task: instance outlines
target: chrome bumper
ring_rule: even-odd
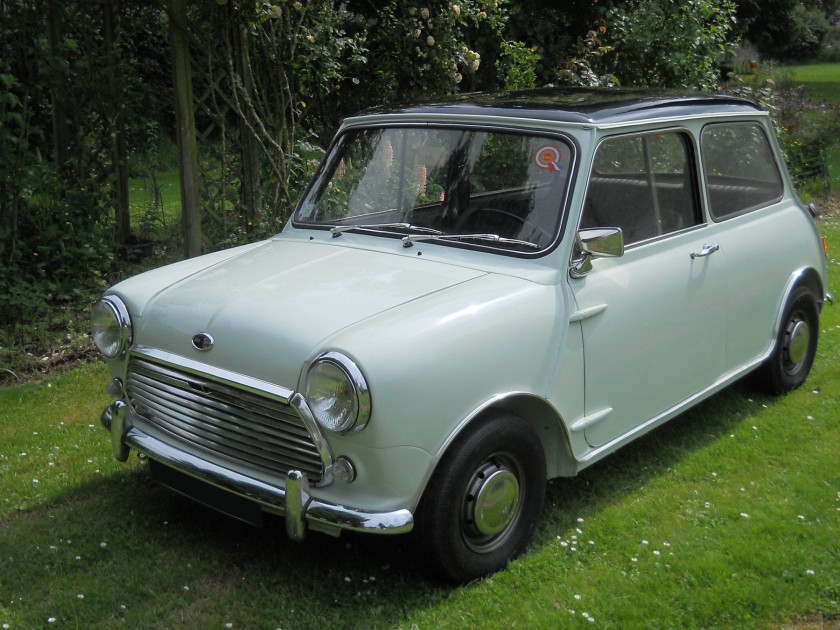
[[[284,489],[239,473],[178,449],[132,426],[126,417],[126,404],[119,400],[106,407],[101,416],[101,424],[111,432],[112,449],[116,459],[126,462],[131,448],[182,473],[265,506],[284,515],[288,537],[297,540],[303,540],[307,527],[323,531],[348,530],[360,532],[391,534],[409,532],[413,526],[413,516],[409,510],[403,509],[390,512],[371,512],[323,502],[312,497],[306,477],[302,472],[293,469],[287,473]]]

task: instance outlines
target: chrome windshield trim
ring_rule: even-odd
[[[265,395],[286,404],[290,404],[290,400],[294,394],[293,390],[259,379],[219,368],[172,353],[145,346],[135,346],[131,349],[131,353],[148,358],[168,366],[210,378],[219,382],[236,386],[255,394]]]
[[[259,503],[285,514],[287,497],[285,488],[269,484],[228,469],[175,448],[135,428],[130,428],[125,435],[125,444],[153,459],[199,480]],[[320,523],[329,527],[361,532],[388,534],[406,533],[413,528],[413,516],[409,510],[401,509],[385,512],[373,512],[324,502],[311,497],[307,504],[300,506],[302,516],[309,524]]]

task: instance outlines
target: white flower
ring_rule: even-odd
[[[455,75],[455,79],[456,83],[460,83],[461,82],[463,78],[461,74],[460,73],[456,73]]]
[[[85,598],[84,594],[80,594],[82,593],[78,594],[77,593],[77,598],[81,600]]]
[[[745,518],[749,518],[749,514],[742,512],[740,514],[741,517]]]
[[[420,10],[420,14],[423,19],[428,19],[430,14],[429,9],[427,8],[423,8]]]
[[[809,570],[806,570],[806,575],[811,576],[812,576],[816,573],[811,569],[807,569]]]
[[[460,14],[461,10],[459,5],[455,4],[454,3],[451,8],[456,17],[461,15]]]
[[[433,36],[429,35],[426,40],[427,45],[430,46],[434,46],[435,42],[435,40]]]

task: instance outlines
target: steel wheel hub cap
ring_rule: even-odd
[[[792,364],[797,365],[804,360],[809,346],[810,336],[810,332],[807,323],[802,320],[796,320],[791,322],[788,328],[787,356]]]
[[[516,475],[507,468],[489,462],[477,471],[468,493],[466,508],[468,522],[470,521],[475,532],[481,536],[493,536],[504,531],[515,517],[519,501],[520,485]]]

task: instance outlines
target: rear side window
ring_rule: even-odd
[[[691,227],[699,223],[699,203],[690,142],[684,133],[670,132],[627,136],[604,140],[597,149],[581,222],[581,228],[617,227],[622,229],[625,244],[630,245]]]
[[[779,170],[772,150],[763,128],[757,124],[747,123],[725,123],[708,125],[703,131],[701,143],[702,158],[704,163],[711,215],[716,219],[722,219],[778,202],[783,196],[783,186]]]

